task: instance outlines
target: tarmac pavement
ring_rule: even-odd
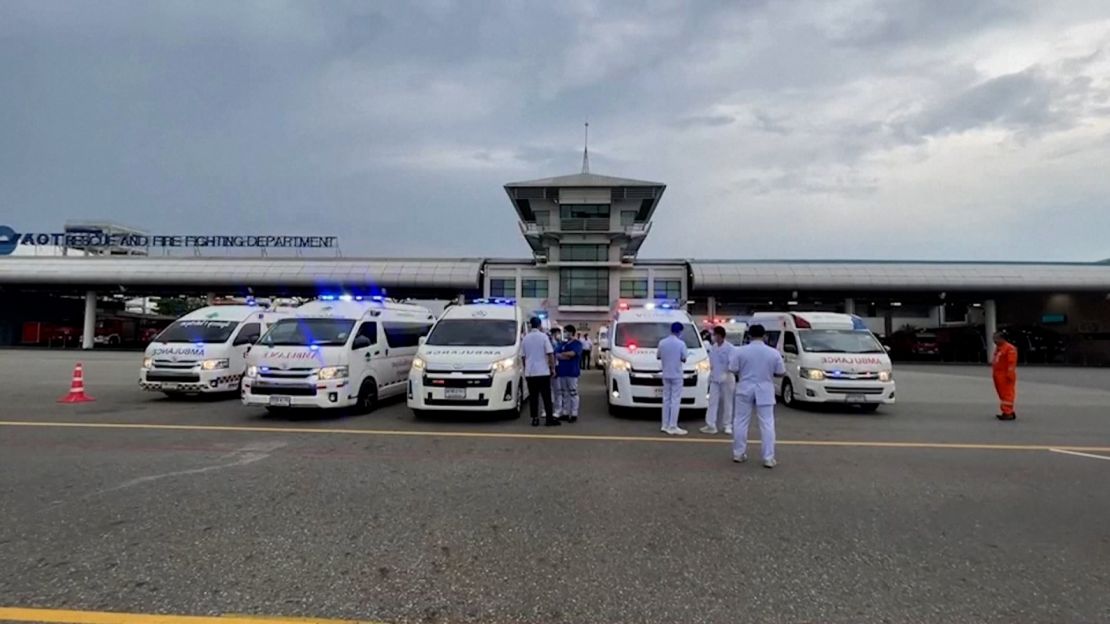
[[[366,416],[309,413],[280,419],[230,400],[169,399],[137,388],[138,354],[0,350],[0,563],[0,620],[5,607],[202,615],[257,614],[399,622],[1110,622],[1110,370],[1020,369],[1017,423],[994,421],[997,407],[985,368],[934,366],[897,368],[899,403],[868,415],[845,410],[778,410],[779,468],[732,464],[726,438],[696,434],[700,422],[687,417],[690,437],[660,437],[656,415],[616,418],[606,415],[600,372],[589,372],[583,382],[583,417],[576,425],[535,429],[521,419],[454,416],[418,420],[397,400]],[[82,359],[93,404],[59,405],[76,358]]]

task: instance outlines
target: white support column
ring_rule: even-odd
[[[844,302],[844,308],[845,314],[855,314],[855,302],[853,298],[846,298]]]
[[[707,314],[710,319],[716,319],[716,300],[714,296],[708,296],[707,299]]]
[[[96,292],[91,290],[86,292],[82,342],[82,349],[89,350],[93,348],[95,343],[96,315],[96,309],[97,301]]]
[[[995,349],[995,345],[993,341],[993,336],[997,329],[997,312],[996,301],[992,299],[988,299],[983,304],[986,345],[987,349],[987,358],[988,362],[992,362],[994,357]]]
[[[212,306],[216,299],[216,294],[213,292],[208,292],[206,296],[206,305]]]

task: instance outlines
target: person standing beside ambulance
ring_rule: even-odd
[[[748,331],[749,343],[732,351],[729,368],[731,372],[738,374],[739,378],[735,393],[735,413],[732,452],[734,462],[742,463],[747,461],[747,436],[753,408],[757,411],[760,431],[760,442],[764,468],[776,467],[774,408],[776,399],[775,392],[775,379],[785,376],[786,372],[782,354],[775,348],[768,346],[764,341],[766,333],[763,325],[753,324]]]
[[[557,374],[555,382],[557,400],[555,401],[556,409],[561,411],[558,415],[559,419],[573,423],[577,421],[579,409],[579,393],[578,384],[581,373],[581,367],[583,348],[582,344],[576,337],[574,325],[568,325],[565,329],[565,335],[569,338],[559,346],[555,353]]]
[[[661,378],[663,386],[662,409],[662,431],[670,435],[685,436],[688,432],[678,426],[683,386],[683,364],[687,361],[688,351],[685,343],[680,337],[683,331],[683,324],[675,321],[671,326],[671,334],[660,341],[657,348],[657,358],[661,363]]]
[[[726,329],[720,325],[713,327],[712,341],[708,349],[710,365],[709,400],[706,412],[706,425],[699,430],[703,433],[713,435],[722,429],[727,436],[733,433],[733,408],[735,388],[735,376],[729,369],[729,362],[734,346],[726,340]]]

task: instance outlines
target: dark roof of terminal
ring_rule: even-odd
[[[605,188],[618,187],[665,187],[665,183],[615,177],[589,173],[580,173],[575,174],[525,181],[505,183],[505,188],[533,187],[565,187],[570,188],[593,187]]]

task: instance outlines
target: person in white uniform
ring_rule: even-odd
[[[713,435],[723,429],[725,435],[731,435],[733,431],[733,409],[735,386],[735,376],[729,369],[730,355],[736,347],[726,340],[726,332],[723,326],[715,326],[712,332],[712,341],[708,349],[710,365],[709,394],[706,416],[706,425],[699,430],[703,433]]]
[[[762,456],[764,468],[774,468],[777,464],[775,453],[775,432],[774,417],[775,395],[775,379],[785,375],[785,368],[782,356],[777,349],[764,344],[765,328],[757,323],[748,329],[750,343],[733,350],[730,358],[729,371],[740,375],[735,393],[732,454],[734,462],[742,463],[748,461],[746,452],[748,431],[753,409],[758,413]]]
[[[525,378],[528,387],[532,426],[538,426],[540,422],[540,412],[539,403],[543,403],[546,426],[561,426],[553,407],[551,383],[555,368],[554,351],[550,337],[541,331],[542,321],[537,317],[532,317],[529,322],[531,329],[522,341],[522,353]]]
[[[657,357],[661,362],[661,375],[663,386],[662,419],[662,431],[670,435],[686,435],[687,431],[678,427],[678,423],[683,385],[683,365],[686,361],[688,353],[686,345],[680,336],[683,331],[683,325],[677,321],[671,324],[671,335],[660,341],[657,348]]]

